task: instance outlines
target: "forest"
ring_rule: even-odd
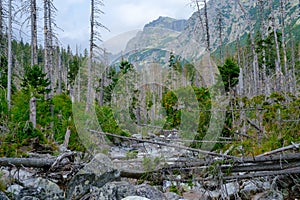
[[[222,27],[222,16],[217,19],[210,19],[206,1],[194,1],[202,24],[194,33],[203,32],[199,37],[206,51],[196,60],[189,60],[171,51],[152,51],[151,56],[163,57],[164,61],[146,65],[147,61],[136,62],[131,58],[142,57],[142,51],[132,53],[129,57],[121,56],[117,63],[110,64],[107,52],[100,47],[102,30],[108,29],[101,22],[103,2],[99,0],[91,0],[89,48],[81,52],[60,46],[59,37],[56,33],[55,14],[61,8],[55,8],[52,0],[45,0],[37,6],[36,0],[18,2],[0,0],[0,7],[0,158],[29,158],[32,152],[57,156],[61,153],[62,146],[71,151],[93,154],[98,150],[102,153],[108,152],[112,146],[122,146],[127,145],[129,138],[140,136],[144,138],[166,136],[166,144],[170,133],[188,149],[211,152],[222,155],[237,157],[256,157],[293,144],[293,153],[299,153],[300,133],[300,100],[299,96],[300,66],[300,56],[299,13],[297,19],[293,20],[288,19],[288,12],[299,12],[299,7],[291,8],[289,2],[282,0],[257,1],[256,9],[248,13],[248,8],[244,8],[242,1],[237,0],[244,19],[249,24],[250,30],[245,32],[238,38],[232,41],[223,38]],[[16,32],[12,27],[18,23],[14,19],[18,14],[20,19],[26,19],[30,25],[30,41],[15,38]],[[213,20],[219,21],[218,36],[212,36],[209,23]],[[127,158],[136,158],[137,150],[127,152]],[[144,157],[144,166],[156,161]],[[43,26],[43,33],[38,31],[37,25]],[[43,21],[37,19],[37,15],[43,15]],[[38,39],[38,35],[43,35],[43,43]],[[182,194],[178,188],[173,188],[176,193]],[[205,77],[209,70],[212,77]],[[219,38],[213,43],[213,37]],[[0,190],[5,190],[5,186],[1,186]]]

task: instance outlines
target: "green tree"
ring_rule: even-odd
[[[21,85],[25,93],[29,93],[32,96],[38,96],[48,94],[50,91],[51,90],[47,88],[50,84],[50,82],[48,78],[46,78],[47,75],[42,70],[39,66],[35,65],[31,67],[33,68],[28,67],[26,68],[24,77]]]
[[[218,66],[218,68],[220,72],[221,77],[225,87],[225,91],[229,92],[231,88],[238,84],[238,79],[240,70],[236,63],[235,62],[232,58],[227,58],[223,66]]]

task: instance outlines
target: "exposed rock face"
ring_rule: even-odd
[[[183,19],[181,19],[179,20],[168,17],[164,17],[160,16],[159,18],[145,25],[144,28],[154,27],[158,27],[168,29],[175,31],[181,32],[182,31],[186,28],[187,22],[187,20]]]
[[[111,161],[106,155],[102,154],[97,154],[89,163],[74,176],[68,185],[67,194],[67,198],[70,199],[79,199],[91,191],[93,187],[101,188],[103,186],[107,183],[112,181],[119,177],[120,174],[118,170],[112,168],[113,165]]]

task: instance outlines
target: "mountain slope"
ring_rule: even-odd
[[[199,12],[195,12],[184,24],[185,29],[176,29],[174,25],[172,25],[176,20],[161,17],[145,26],[143,31],[138,33],[133,39],[129,41],[126,48],[126,52],[142,49],[153,48],[171,51],[189,60],[199,59],[200,56],[203,55],[206,49],[206,31],[200,20]],[[221,43],[225,45],[235,41],[240,37],[244,38],[251,31],[254,33],[259,30],[261,21],[260,8],[257,0],[232,0],[228,1],[222,0],[210,0],[207,7],[209,31],[210,35],[211,50],[216,49]],[[298,28],[300,24],[299,15],[299,0],[290,0],[285,5],[286,10],[285,15],[285,23],[291,32],[295,34],[295,37],[299,37]],[[264,0],[264,10],[262,15],[265,22],[265,30],[271,31],[270,13],[270,9],[268,3]],[[272,8],[274,11],[276,18],[276,23],[280,28],[280,7],[279,0],[275,0]],[[200,15],[204,22],[204,9],[200,9]],[[222,33],[222,40],[218,37]],[[176,30],[181,30],[181,32],[175,31]]]

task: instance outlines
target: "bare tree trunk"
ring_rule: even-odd
[[[44,70],[47,75],[47,77],[50,81],[51,79],[51,77],[49,69],[49,65],[48,61],[49,61],[48,57],[49,53],[48,50],[49,46],[48,41],[48,23],[48,14],[47,16],[48,9],[48,5],[47,0],[44,0]]]
[[[31,0],[31,6],[30,4],[31,12],[31,66],[36,65],[38,63],[37,52],[37,13],[36,0]]]
[[[3,37],[3,4],[2,0],[0,0],[0,37],[1,41]]]
[[[292,94],[296,94],[297,88],[296,72],[295,71],[296,60],[295,47],[294,41],[293,39],[291,40],[292,44],[292,61],[291,76],[291,80],[292,78],[291,83],[290,91]]]
[[[49,68],[50,77],[51,87],[51,99],[54,93],[55,83],[54,75],[53,62],[53,38],[52,21],[52,0],[47,0],[48,8],[48,13],[47,11],[48,19],[48,42],[49,46],[48,50]]]
[[[32,122],[33,127],[36,128],[36,98],[34,97],[30,99],[30,122]]]
[[[241,64],[240,46],[240,42],[239,37],[238,35],[237,42],[237,51],[238,61],[238,65],[240,69],[238,80],[239,80],[238,83],[238,94],[241,96],[245,95],[244,94],[244,76],[243,71],[244,71]]]
[[[273,29],[275,42],[276,48],[277,59],[275,64],[276,68],[275,66],[276,85],[276,91],[281,91],[282,80],[282,76],[281,63],[280,51],[278,39],[277,32],[277,28],[275,22],[275,17],[272,3],[273,4],[272,0],[269,0],[269,5],[271,13],[271,17],[272,27]]]
[[[61,56],[59,50],[59,48],[57,48],[58,65],[58,85],[57,94],[62,94],[62,61]]]
[[[207,49],[210,53],[210,39],[209,24],[208,20],[207,5],[207,0],[203,0],[204,4],[204,13],[205,19],[206,35]]]
[[[7,54],[8,60],[8,75],[7,92],[7,97],[8,109],[12,108],[11,107],[11,92],[12,74],[12,46],[11,42],[12,38],[12,0],[9,0],[8,5],[8,40],[8,56]]]
[[[223,21],[222,17],[222,13],[220,10],[218,13],[218,26],[219,32],[220,48],[219,46],[220,50],[220,61],[222,65],[224,63],[223,48],[223,37],[222,39],[223,30],[222,23],[223,23],[222,19]]]
[[[280,0],[280,8],[281,22],[282,38],[282,44],[283,56],[284,62],[285,78],[285,84],[287,84],[285,89],[287,92],[290,84],[290,79],[288,71],[287,60],[287,54],[285,38],[285,6],[283,0]]]
[[[262,34],[262,64],[261,81],[262,85],[261,86],[261,93],[263,94],[267,94],[266,91],[268,91],[267,87],[269,87],[268,84],[266,76],[267,76],[266,71],[266,58],[265,41],[265,29],[264,12],[264,2],[263,0],[259,0],[260,8],[260,15],[261,27],[260,27]]]
[[[90,48],[88,66],[88,81],[87,92],[86,107],[86,111],[89,111],[91,107],[92,101],[92,80],[92,69],[93,59],[94,35],[94,23],[95,5],[94,0],[91,0],[91,8],[90,27]]]
[[[67,131],[66,131],[63,145],[66,149],[67,148],[69,143],[69,139],[70,137],[71,131],[69,127],[67,127]]]

